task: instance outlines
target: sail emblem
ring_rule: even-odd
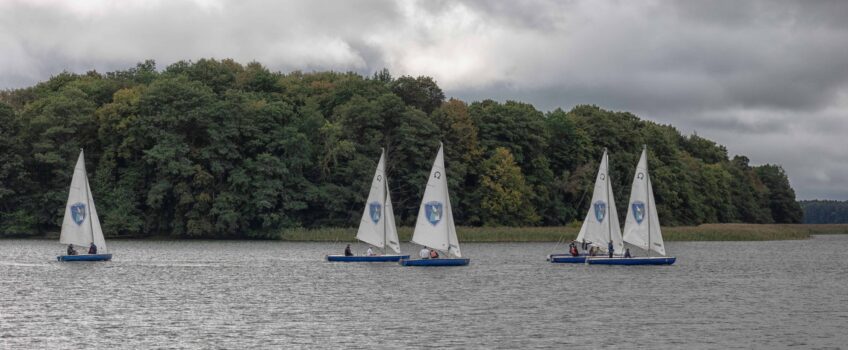
[[[593,204],[595,216],[598,221],[599,222],[603,222],[604,219],[606,215],[606,203],[603,201],[598,201]]]
[[[443,203],[436,201],[432,201],[425,204],[425,214],[428,221],[435,227],[441,220],[443,216]]]
[[[638,224],[642,224],[640,223],[644,220],[645,214],[645,203],[641,201],[634,201],[632,204],[632,208],[633,216],[637,223]]]
[[[376,224],[376,223],[380,222],[382,205],[378,202],[377,203],[376,201],[369,204],[369,211],[371,220]]]
[[[79,202],[70,206],[70,210],[73,220],[77,225],[81,225],[85,221],[86,215],[86,207],[84,203]]]

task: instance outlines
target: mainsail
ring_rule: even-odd
[[[87,176],[84,159],[84,152],[81,150],[74,172],[70,188],[60,236],[60,243],[67,244],[72,244],[85,247],[89,246],[93,242],[98,248],[98,252],[107,252],[104,236],[101,228]]]
[[[372,181],[371,188],[369,193],[356,237],[359,240],[381,248],[383,248],[387,246],[399,253],[400,251],[391,203],[387,185],[387,179],[385,173],[385,151],[383,151],[379,161]]]
[[[443,146],[440,142],[440,148],[432,168],[419,211],[413,236],[411,242],[461,257],[461,253],[457,236],[449,197],[447,180],[444,163]]]
[[[604,251],[607,251],[608,242],[612,241],[615,252],[619,253],[623,253],[623,244],[614,197],[612,190],[609,176],[608,155],[605,148],[596,179],[589,210],[584,220],[579,234],[576,240],[581,243],[584,240],[592,245],[600,248]]]
[[[628,211],[625,223],[624,234],[624,241],[640,248],[647,250],[653,250],[665,257],[665,252],[658,215],[656,209],[651,182],[648,169],[647,156],[646,149],[643,149],[633,180],[630,199],[628,205]]]

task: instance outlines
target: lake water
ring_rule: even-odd
[[[468,267],[436,268],[402,267],[394,263],[331,263],[323,261],[324,254],[341,253],[345,244],[273,242],[206,241],[109,241],[114,261],[94,263],[58,263],[54,258],[66,248],[53,241],[27,240],[0,240],[0,349],[68,348],[330,348],[387,348],[436,346],[462,348],[584,348],[617,347],[640,348],[836,348],[848,346],[848,235],[833,235],[802,241],[752,242],[669,242],[666,249],[679,258],[673,267],[593,266],[546,263],[545,257],[554,247],[553,243],[463,244],[463,252],[473,260]]]

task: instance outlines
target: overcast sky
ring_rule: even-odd
[[[784,166],[799,199],[848,199],[848,2],[842,1],[558,1],[267,1],[165,0],[158,1],[106,0],[0,0],[0,89],[26,87],[66,70],[80,73],[95,69],[102,72],[128,68],[145,59],[154,59],[160,69],[176,61],[208,57],[233,58],[243,63],[255,60],[275,71],[348,70],[369,74],[386,66],[394,75],[433,76],[448,96],[470,101],[488,98],[528,102],[545,111],[560,107],[567,110],[577,104],[595,104],[608,109],[630,111],[645,119],[673,125],[686,134],[694,132],[728,146],[729,154],[746,154],[753,164],[776,163]]]

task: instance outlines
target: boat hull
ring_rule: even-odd
[[[336,262],[395,262],[401,259],[408,259],[410,255],[392,255],[370,256],[355,256],[333,255],[327,255],[326,258],[327,261]]]
[[[112,257],[112,254],[87,254],[83,255],[66,255],[58,256],[57,259],[59,261],[73,262],[74,261],[110,261]]]
[[[548,257],[548,261],[552,263],[585,263],[586,257],[585,255],[572,256],[571,254],[552,254]]]
[[[405,266],[467,266],[470,262],[470,258],[436,258],[434,259],[417,259],[413,260],[407,259],[401,259],[399,262],[400,265]]]
[[[671,265],[675,263],[677,257],[647,257],[625,258],[620,258],[616,257],[612,258],[600,257],[595,257],[593,258],[587,259],[586,263],[594,265]]]

